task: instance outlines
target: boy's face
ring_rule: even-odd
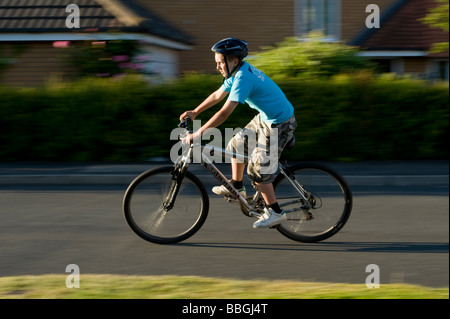
[[[219,72],[224,76],[222,77],[227,77],[227,67],[225,61],[225,56],[221,54],[216,52],[215,55],[215,59],[217,67],[216,67]],[[237,58],[232,58],[228,60],[228,66],[230,71],[234,69],[234,67],[238,65],[239,61]]]

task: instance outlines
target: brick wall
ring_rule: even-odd
[[[233,36],[248,41],[250,53],[260,50],[262,46],[273,44],[279,42],[285,38],[294,35],[294,1],[290,0],[267,1],[253,0],[235,0],[221,1],[199,0],[188,1],[184,0],[139,0],[139,2],[180,29],[194,36],[195,46],[192,51],[180,52],[180,68],[182,72],[193,70],[204,72],[215,72],[215,62],[210,50],[214,43],[223,38]]]
[[[215,72],[214,56],[209,52],[213,44],[220,39],[230,36],[241,38],[249,42],[250,54],[259,50],[264,46],[271,45],[284,39],[295,35],[295,0],[280,0],[276,1],[260,0],[234,0],[222,1],[200,0],[135,0],[142,5],[148,8],[180,29],[194,36],[195,46],[192,51],[181,53],[180,70],[184,72],[194,70],[204,72]],[[365,27],[365,20],[368,15],[365,11],[367,4],[378,3],[382,15],[396,0],[341,0],[341,39],[347,41],[359,34]]]
[[[352,39],[367,28],[365,23],[366,19],[370,13],[365,12],[367,5],[372,4],[377,4],[380,9],[380,14],[381,16],[389,9],[391,5],[398,0],[341,0],[342,7],[341,18],[341,25],[342,41],[348,41]]]
[[[29,43],[22,43],[23,47],[22,52],[14,56],[12,54],[15,43],[0,43],[0,49],[5,56],[9,57],[13,56],[15,62],[0,73],[0,84],[5,84],[15,86],[32,86],[43,85],[47,81],[51,79],[56,80],[65,80],[72,79],[74,70],[67,66],[65,62],[65,55],[62,54],[62,48],[54,48],[52,42],[33,42]]]

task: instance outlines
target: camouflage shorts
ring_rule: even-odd
[[[233,137],[228,144],[227,150],[236,153],[249,156],[243,160],[236,156],[238,162],[248,164],[247,173],[250,180],[257,183],[272,183],[275,178],[275,174],[278,168],[278,160],[287,143],[293,138],[295,128],[298,126],[294,115],[286,121],[279,124],[271,124],[263,122],[258,114],[250,123]]]

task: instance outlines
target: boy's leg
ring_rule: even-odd
[[[260,191],[267,206],[269,206],[277,202],[274,190],[273,185],[272,183],[262,184],[264,183],[256,183],[257,186],[259,191]]]
[[[232,174],[232,179],[236,181],[242,181],[246,163],[240,163],[236,158],[232,158],[231,160]]]
[[[243,184],[243,176],[246,164],[244,160],[233,157],[231,160],[232,176],[231,183],[239,192],[245,199],[247,193]],[[239,139],[240,135],[236,135],[229,143],[226,150],[233,152],[242,153],[248,148],[244,139],[240,138]],[[228,190],[222,185],[218,186],[212,188],[213,193],[218,195],[229,196],[230,194]],[[243,149],[238,152],[237,148]]]
[[[294,131],[297,125],[294,115],[288,120],[278,125],[271,125],[269,130],[265,127],[263,123],[260,124],[261,128],[266,129],[266,132],[269,132],[266,137],[267,140],[265,145],[271,144],[268,141],[271,135],[275,134],[276,138],[275,142],[276,142],[275,150],[276,154],[270,154],[268,158],[263,155],[268,149],[256,149],[261,153],[253,158],[257,159],[251,164],[249,175],[252,175],[255,182],[265,201],[268,206],[276,203],[276,198],[274,189],[272,183],[275,177],[275,171],[270,174],[263,174],[263,167],[268,168],[277,169],[277,162],[287,143],[291,140],[294,135]],[[256,160],[261,158],[265,159],[266,167]],[[269,151],[273,151],[272,146]],[[269,167],[266,166],[270,163]]]
[[[253,178],[256,179],[255,182],[267,206],[266,212],[262,215],[258,221],[253,224],[253,228],[260,228],[269,227],[280,223],[286,219],[286,216],[278,204],[272,182],[276,174],[262,174],[262,165],[256,161],[249,164],[250,172]],[[271,154],[272,156],[269,161],[264,161],[266,162],[277,161],[287,143],[292,138],[296,125],[295,117],[293,117],[280,125],[273,126],[270,128],[276,128],[275,132],[269,134],[278,134],[277,143],[278,141],[276,158]],[[264,153],[260,151],[259,158],[263,158]]]
[[[280,207],[277,201],[272,183],[256,183],[257,187],[260,192],[266,203],[266,207],[264,210],[264,212],[254,224],[253,222],[253,228],[264,228],[274,226],[281,223],[287,219],[287,217]]]
[[[255,120],[258,116],[254,116],[256,117],[243,129],[234,136],[229,142],[226,149],[229,151],[237,154],[248,155],[249,141],[254,141],[253,145],[256,144],[256,130],[254,129],[258,127],[254,124]],[[231,157],[232,178],[231,182],[234,187],[238,189],[243,196],[246,197],[245,188],[243,185],[243,176],[246,164],[247,164],[247,159],[240,157]],[[213,192],[218,195],[229,194],[225,187],[221,186],[217,186],[213,188]]]

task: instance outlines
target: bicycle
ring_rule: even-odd
[[[123,201],[123,212],[127,223],[138,236],[152,243],[167,244],[180,242],[194,235],[203,226],[209,211],[209,199],[208,194],[201,180],[188,170],[196,150],[201,150],[200,162],[203,167],[230,191],[231,195],[226,197],[227,201],[239,204],[243,214],[249,217],[260,217],[266,204],[257,188],[253,196],[243,197],[213,163],[210,158],[211,151],[219,152],[224,156],[245,156],[199,143],[192,143],[185,148],[172,166],[165,166],[145,171],[134,179],[126,190]],[[322,241],[334,235],[342,229],[350,217],[353,202],[352,193],[345,179],[334,170],[324,165],[315,163],[298,163],[288,167],[287,162],[278,161],[278,174],[273,183],[278,203],[287,215],[287,220],[280,224],[272,227],[288,238],[299,242],[310,243]],[[189,127],[191,120],[187,118],[178,125],[185,131],[179,136],[180,140],[192,131]],[[284,149],[291,149],[295,141],[294,137]]]

